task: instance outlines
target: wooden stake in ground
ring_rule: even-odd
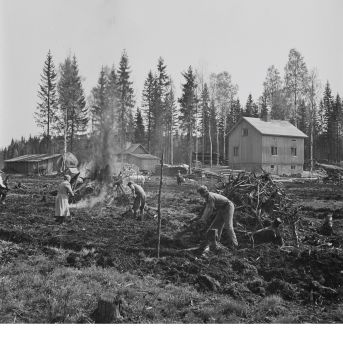
[[[159,186],[158,203],[158,231],[157,229],[158,234],[158,238],[157,255],[158,259],[160,256],[160,244],[161,226],[161,196],[163,177],[163,159],[164,155],[162,151],[161,161],[160,162],[161,166],[160,171],[160,182]]]

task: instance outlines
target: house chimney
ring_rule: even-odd
[[[262,118],[262,120],[266,122],[270,122],[271,121],[271,117],[270,113],[265,114]]]

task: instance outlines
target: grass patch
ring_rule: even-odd
[[[234,301],[229,301],[227,296],[217,294],[213,295],[198,293],[194,287],[186,285],[182,286],[167,284],[150,276],[141,277],[130,273],[121,273],[113,268],[104,269],[96,266],[80,269],[66,267],[61,264],[57,264],[44,255],[33,255],[24,262],[19,260],[8,264],[3,264],[0,268],[0,323],[92,323],[91,315],[97,305],[97,301],[102,294],[107,293],[115,295],[120,294],[125,301],[125,305],[122,309],[123,322],[150,323],[239,322],[246,312],[244,305]]]

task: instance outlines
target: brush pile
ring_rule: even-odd
[[[315,164],[320,168],[325,171],[326,175],[326,176],[323,180],[324,183],[336,183],[341,184],[339,183],[343,182],[343,168],[338,166],[326,164],[318,163]]]
[[[276,183],[268,173],[264,173],[260,175],[253,173],[248,173],[244,172],[235,177],[231,176],[227,177],[225,181],[221,181],[216,185],[219,192],[229,198],[235,205],[235,218],[246,232],[262,228],[270,225],[273,220],[279,218],[283,221],[284,225],[293,225],[298,219],[297,211],[292,206],[291,201],[287,196],[281,183]]]

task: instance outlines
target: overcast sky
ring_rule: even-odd
[[[163,57],[178,93],[182,82],[181,73],[190,65],[206,73],[228,71],[239,88],[239,97],[244,104],[250,92],[255,100],[260,96],[267,69],[272,63],[283,73],[289,50],[296,47],[304,57],[308,68],[317,67],[321,80],[330,82],[333,92],[343,94],[343,0],[256,0],[246,1],[238,0],[54,0],[0,0],[0,77],[0,148],[8,144],[12,138],[39,134],[40,130],[34,125],[33,115],[38,100],[37,95],[38,84],[47,52],[50,48],[56,67],[70,54],[76,54],[86,96],[96,83],[102,65],[117,65],[124,48],[128,53],[136,95],[137,107],[141,102],[141,91],[148,71],[155,68],[159,56]]]

